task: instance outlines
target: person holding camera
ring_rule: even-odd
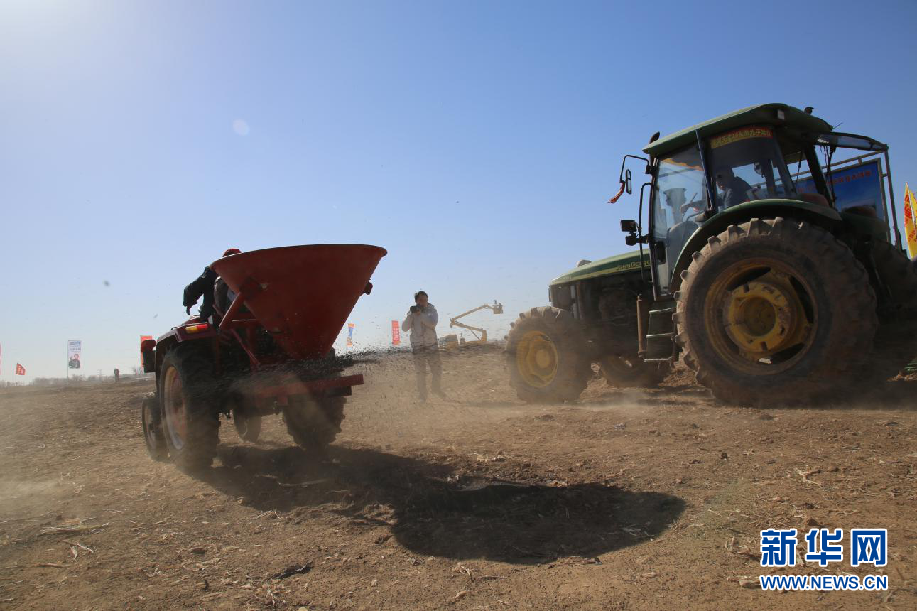
[[[429,366],[432,378],[431,384],[433,393],[442,398],[446,398],[441,387],[442,368],[438,346],[438,341],[435,329],[438,322],[438,314],[433,304],[429,303],[427,293],[421,290],[414,295],[415,303],[410,309],[402,325],[402,331],[410,331],[411,343],[416,374],[419,399],[423,403],[427,399],[426,376],[426,370]]]

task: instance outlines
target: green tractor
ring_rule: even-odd
[[[629,159],[643,161],[648,180],[640,189],[639,219],[620,222],[629,246],[640,246],[640,251],[582,265],[550,283],[550,305],[521,314],[506,339],[511,382],[521,399],[532,402],[573,401],[582,393],[596,362],[609,383],[646,385],[658,382],[679,357],[717,398],[730,403],[761,405],[803,403],[869,386],[867,381],[890,377],[915,356],[914,322],[917,317],[917,271],[900,247],[887,145],[868,137],[838,132],[810,112],[781,104],[765,104],[742,109],[664,137],[655,134],[644,149],[645,157],[626,155],[621,165],[621,192],[632,193]],[[648,208],[644,222],[643,195],[648,187]]]

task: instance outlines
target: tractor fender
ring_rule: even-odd
[[[173,347],[179,343],[174,329],[173,329],[158,338],[155,349],[155,371],[157,379],[157,388],[158,386],[158,380],[162,366],[162,362],[165,356]]]
[[[671,291],[677,290],[681,280],[681,272],[689,267],[694,253],[700,250],[710,237],[715,236],[724,231],[731,225],[739,224],[755,218],[793,218],[813,224],[835,234],[843,222],[841,215],[834,209],[823,205],[796,200],[776,199],[767,199],[748,202],[729,208],[716,214],[694,232],[688,240],[679,255],[673,270]]]

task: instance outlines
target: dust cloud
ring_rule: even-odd
[[[917,583],[915,564],[904,561],[917,520],[914,516],[917,420],[912,401],[914,380],[902,376],[858,404],[758,409],[720,405],[679,367],[656,389],[610,387],[596,372],[578,403],[528,406],[511,389],[501,349],[472,347],[442,353],[446,397],[418,403],[410,351],[359,354],[349,373],[364,373],[366,383],[353,389],[338,439],[323,453],[309,453],[294,445],[280,416],[265,417],[261,437],[254,443],[241,440],[229,421],[222,422],[218,457],[211,468],[190,474],[147,456],[140,430],[139,400],[153,388],[151,380],[0,389],[0,606],[11,608],[322,608],[607,608],[607,601],[626,596],[631,609],[658,609],[656,594],[692,600],[694,608],[717,609],[726,598],[740,607],[754,606],[760,593],[736,585],[737,578],[758,572],[757,535],[764,527],[821,524],[847,529],[880,524],[895,543],[899,584]],[[914,608],[917,595],[903,587],[888,602],[889,608]],[[857,596],[831,602],[837,609],[859,608]]]

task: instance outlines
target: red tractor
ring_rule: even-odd
[[[259,250],[227,256],[210,265],[219,276],[214,316],[207,320],[192,318],[157,339],[140,342],[144,372],[156,372],[156,390],[142,402],[143,433],[150,456],[158,460],[170,458],[182,468],[195,469],[210,466],[219,441],[220,414],[231,418],[241,438],[254,442],[260,434],[262,416],[282,412],[288,431],[298,445],[313,451],[332,443],[340,429],[346,397],[352,394],[352,386],[363,384],[363,375],[344,375],[345,368],[353,364],[352,359],[336,357],[332,345],[386,250],[370,245],[308,245]],[[220,309],[219,291],[224,290],[225,311]]]

